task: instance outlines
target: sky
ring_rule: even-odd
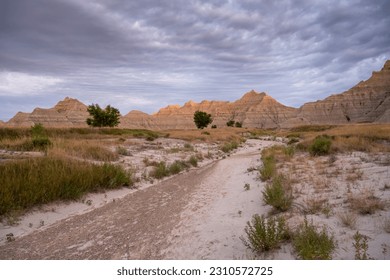
[[[368,79],[373,71],[379,71],[390,57],[390,0],[232,0],[228,1],[172,0],[0,0],[0,120],[7,121],[19,111],[30,112],[36,107],[49,108],[67,96],[78,99],[85,104],[113,105],[124,115],[131,110],[140,110],[151,114],[170,104],[182,105],[187,101],[217,100],[234,101],[250,90],[265,92],[283,104],[295,107],[347,90],[362,80]]]

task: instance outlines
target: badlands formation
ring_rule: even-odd
[[[332,95],[323,100],[307,103],[299,108],[294,108],[285,106],[263,92],[259,94],[253,90],[247,93],[240,99],[234,102],[220,101],[203,101],[199,103],[189,101],[182,106],[176,105],[170,105],[151,115],[134,110],[121,117],[119,126],[123,128],[143,128],[156,130],[165,129],[190,129],[195,128],[193,117],[194,112],[198,110],[210,113],[213,117],[213,123],[219,127],[226,126],[227,121],[232,120],[242,123],[243,127],[254,128],[288,128],[301,125],[320,124],[374,123],[390,123],[390,59],[379,72],[374,72],[368,80],[362,81],[352,88],[340,94]],[[87,127],[85,120],[88,118],[87,106],[76,99],[66,97],[53,108],[49,109],[36,108],[32,113],[26,113],[18,112],[13,118],[3,125],[15,127],[29,127],[35,123],[40,123],[48,127]]]

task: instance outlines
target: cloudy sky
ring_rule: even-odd
[[[122,115],[135,108],[150,113],[169,104],[182,104],[190,99],[198,102],[205,99],[234,101],[250,90],[264,91],[286,105],[297,107],[306,102],[321,99],[333,93],[339,93],[370,77],[372,71],[381,69],[386,60],[390,58],[390,0],[240,0],[220,1],[182,0],[0,0],[0,120],[7,120],[19,111],[31,112],[34,107],[49,108],[67,96],[77,98],[85,104],[98,103],[103,106],[109,104],[120,109]]]

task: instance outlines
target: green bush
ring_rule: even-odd
[[[234,120],[230,120],[225,124],[229,127],[233,127],[235,123],[235,121]]]
[[[235,125],[235,127],[241,128],[242,127],[242,123],[238,122],[236,122]]]
[[[235,141],[230,141],[232,142],[228,142],[224,143],[221,147],[221,150],[226,153],[228,153],[233,150],[238,148],[239,144]]]
[[[188,167],[188,164],[182,161],[178,161],[178,160],[176,161],[170,165],[168,169],[169,169],[169,174],[172,175],[180,173],[180,172]]]
[[[241,237],[241,239],[245,246],[252,250],[253,252],[258,253],[271,250],[279,247],[282,242],[290,238],[290,233],[285,221],[281,216],[277,218],[273,217],[266,219],[262,216],[254,215],[251,222],[247,222],[247,225],[245,229],[246,237],[247,238]]]
[[[262,158],[263,164],[259,171],[260,173],[260,178],[262,181],[266,181],[272,178],[276,173],[276,161],[274,156],[273,155],[269,155]]]
[[[56,158],[50,157],[35,158],[8,162],[0,164],[0,215],[6,214],[14,210],[22,210],[37,205],[57,200],[69,200],[78,199],[87,192],[118,188],[122,186],[128,186],[132,185],[131,174],[125,171],[122,167],[110,164],[99,165],[62,158]]]
[[[272,181],[272,182],[266,185],[265,189],[262,193],[264,202],[269,205],[273,206],[276,210],[284,212],[290,209],[292,204],[293,199],[291,187],[288,184],[287,180],[282,176],[275,176]]]
[[[159,162],[154,168],[150,175],[153,177],[157,179],[161,179],[165,177],[170,175],[170,171],[165,162]]]
[[[329,236],[329,235],[324,227],[319,233],[312,223],[309,224],[305,218],[305,220],[298,229],[293,238],[293,246],[300,259],[309,260],[323,260],[332,259],[332,254],[336,247],[336,245],[333,236]]]
[[[196,156],[191,156],[189,160],[188,161],[193,167],[197,167],[198,165],[198,160]]]
[[[313,156],[318,156],[325,155],[329,154],[331,146],[331,140],[329,136],[325,135],[321,135],[316,137],[313,142],[309,147],[309,153]]]

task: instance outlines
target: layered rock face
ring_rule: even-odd
[[[381,71],[373,72],[371,77],[367,80],[361,82],[349,90],[337,95],[332,95],[325,99],[320,101],[306,103],[300,108],[297,117],[288,120],[280,125],[284,127],[289,127],[306,124],[336,124],[359,123],[385,123],[390,122],[390,59],[385,64]]]
[[[279,127],[279,124],[289,118],[296,116],[296,109],[282,105],[272,98],[264,93],[258,93],[254,91],[250,91],[240,99],[234,102],[216,101],[203,101],[200,103],[190,101],[186,103],[181,107],[178,105],[171,105],[161,109],[157,113],[152,115],[148,115],[138,111],[132,111],[121,119],[120,126],[124,127],[137,128],[141,127],[151,129],[192,129],[196,128],[193,119],[194,114],[197,110],[209,113],[213,116],[213,124],[219,127],[226,126],[226,122],[233,120],[241,123],[246,127],[252,127],[275,128]]]
[[[76,99],[67,97],[62,101],[61,101],[53,108],[47,109],[37,108],[31,113],[25,113],[19,112],[11,119],[7,123],[8,126],[26,127],[30,127],[36,123],[40,123],[47,127],[87,127],[86,120],[89,115],[87,111],[87,106],[82,103]]]
[[[213,124],[223,128],[227,122],[231,120],[242,123],[243,127],[254,128],[287,128],[300,125],[315,124],[325,124],[370,123],[390,123],[390,60],[385,63],[381,71],[373,72],[371,78],[358,84],[349,90],[337,95],[332,95],[321,101],[307,103],[298,109],[284,106],[265,93],[258,93],[253,90],[247,93],[240,99],[234,102],[220,101],[203,101],[199,103],[189,101],[182,106],[176,105],[170,105],[151,115],[138,111],[132,111],[121,117],[119,128],[143,128],[156,130],[165,129],[195,129],[193,118],[195,111],[200,110],[211,114],[213,118]],[[87,106],[75,99],[67,97],[53,108],[49,109],[36,108],[32,113],[18,113],[5,125],[10,126],[22,126],[29,127],[39,122],[48,127],[87,127],[86,120],[89,116]]]

